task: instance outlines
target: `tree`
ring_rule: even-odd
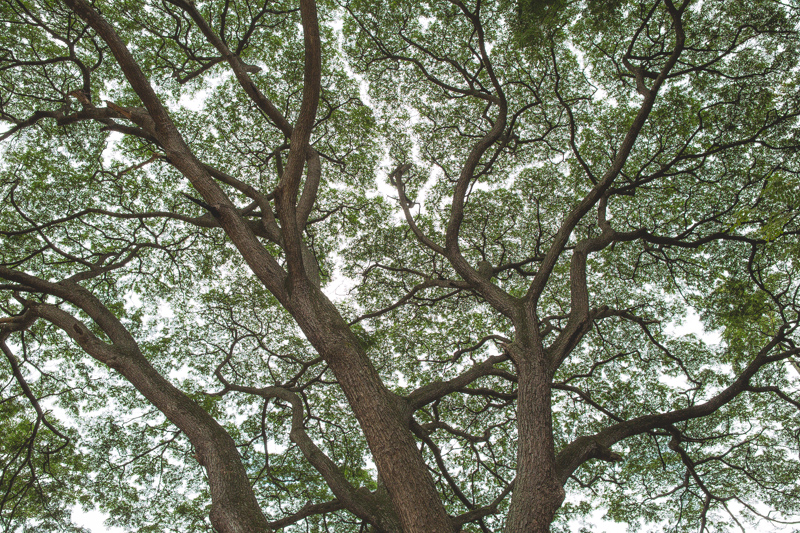
[[[3,145],[0,266],[3,433],[0,442],[0,519],[6,531],[80,531],[69,520],[73,505],[103,508],[113,524],[139,531],[233,531],[532,532],[567,530],[599,504],[613,520],[680,531],[720,531],[750,523],[797,524],[800,503],[798,333],[800,190],[799,9],[793,1],[655,0],[504,2],[342,0],[334,2],[3,0],[0,88]],[[695,321],[708,334],[678,334],[680,324]]]

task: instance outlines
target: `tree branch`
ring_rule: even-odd
[[[800,353],[800,348],[792,348],[774,356],[768,356],[785,338],[785,326],[763,347],[733,383],[706,402],[674,411],[658,414],[647,415],[612,425],[590,437],[581,437],[564,447],[558,454],[556,461],[559,478],[563,484],[581,464],[592,457],[593,449],[598,445],[608,448],[620,441],[659,427],[667,427],[678,422],[704,417],[712,414],[744,392],[748,390],[750,379],[764,366],[772,362],[783,360]]]

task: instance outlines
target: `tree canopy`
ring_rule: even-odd
[[[800,127],[800,6],[792,0],[519,0],[218,0],[2,0],[0,44],[0,151],[0,527],[5,531],[85,531],[70,519],[75,506],[104,510],[111,525],[138,532],[557,532],[586,528],[597,509],[637,531],[712,531],[792,529],[800,522]]]

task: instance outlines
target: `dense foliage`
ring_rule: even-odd
[[[599,514],[639,531],[795,530],[800,522],[800,124],[800,8],[794,0],[519,0],[263,0],[1,0],[0,5],[0,243],[0,530],[85,532],[70,519],[76,506],[107,512],[108,524],[132,531],[538,532],[590,529]]]

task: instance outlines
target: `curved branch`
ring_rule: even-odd
[[[247,66],[238,55],[229,49],[227,45],[213,30],[191,0],[166,0],[172,4],[186,12],[197,25],[209,43],[216,48],[221,55],[230,65],[238,81],[246,93],[258,107],[278,128],[286,137],[291,137],[294,129],[289,122],[275,106],[256,86],[248,74],[252,69]]]
[[[277,521],[270,522],[269,526],[277,531],[311,516],[334,512],[345,508],[344,504],[338,500],[333,500],[328,502],[313,504],[309,503],[304,506],[293,514]]]
[[[385,507],[375,495],[365,488],[354,488],[339,468],[311,439],[305,429],[303,402],[298,394],[284,387],[274,386],[259,388],[233,384],[226,380],[218,367],[216,374],[227,390],[256,395],[266,399],[278,398],[290,404],[292,408],[292,428],[290,432],[290,438],[298,447],[309,462],[320,474],[336,497],[338,504],[362,519],[386,529],[389,523],[396,523],[396,518],[391,510]]]
[[[234,442],[228,433],[201,407],[159,374],[142,353],[133,337],[119,320],[90,292],[76,283],[65,281],[54,283],[0,266],[0,277],[25,284],[37,291],[64,299],[88,314],[109,338],[110,343],[98,338],[86,324],[54,305],[44,303],[26,302],[33,316],[43,318],[62,330],[89,355],[120,373],[150,402],[185,434],[197,451],[198,462],[207,469],[212,500],[211,521],[222,532],[244,531],[241,524],[249,524],[253,533],[267,531],[267,521],[256,500]]]
[[[668,10],[673,20],[676,43],[667,61],[650,88],[644,92],[644,100],[625,137],[622,142],[610,167],[599,181],[583,199],[578,206],[569,213],[562,223],[554,239],[552,245],[545,255],[538,272],[528,289],[525,299],[529,308],[535,309],[549,278],[575,227],[586,214],[604,195],[622,170],[632,151],[633,147],[655,104],[659,91],[670,72],[677,62],[684,48],[685,38],[681,18],[682,12],[669,7],[672,3],[667,0]]]
[[[406,399],[412,409],[415,410],[449,394],[457,391],[481,377],[495,374],[499,372],[493,365],[509,360],[507,355],[499,355],[491,357],[484,361],[473,366],[469,369],[453,379],[446,381],[440,381],[429,384],[419,388],[409,394]]]
[[[750,379],[764,366],[770,363],[787,359],[800,353],[800,348],[793,348],[772,356],[767,355],[784,340],[786,329],[785,325],[760,351],[732,384],[704,403],[665,413],[648,415],[615,424],[590,437],[586,436],[577,439],[563,448],[556,458],[556,464],[559,478],[563,484],[576,469],[587,460],[591,458],[597,446],[608,448],[621,440],[661,427],[667,427],[678,422],[704,417],[712,414],[750,388]]]
[[[412,420],[411,429],[417,436],[429,449],[433,455],[436,463],[441,473],[450,489],[453,493],[468,509],[472,510],[475,506],[473,502],[469,500],[459,487],[452,475],[448,472],[447,467],[443,459],[441,450],[430,437],[425,429],[417,423]]]
[[[153,121],[155,134],[170,161],[192,184],[200,193],[206,203],[217,210],[219,222],[259,280],[277,297],[285,296],[284,271],[275,259],[265,250],[233,204],[216,183],[200,161],[195,157],[171,120],[169,114],[125,44],[106,20],[84,0],[63,0],[67,5],[93,28],[110,48],[130,85],[145,105],[149,118]]]
[[[458,526],[475,521],[485,516],[499,513],[499,506],[508,495],[512,492],[515,482],[511,481],[503,490],[489,505],[477,508],[458,516],[453,519]]]
[[[348,325],[351,326],[363,320],[378,317],[402,306],[414,298],[415,295],[425,289],[434,287],[455,288],[456,290],[450,292],[441,297],[433,299],[437,302],[459,293],[461,289],[469,288],[468,286],[448,280],[434,280],[428,279],[412,288],[401,298],[396,302],[379,310],[361,315],[349,322]]]
[[[0,348],[8,360],[12,370],[13,375],[24,394],[36,412],[37,422],[36,426],[40,422],[62,440],[62,444],[56,448],[46,450],[45,453],[54,453],[64,448],[71,442],[70,438],[57,429],[47,418],[36,397],[22,374],[17,357],[12,352],[4,340],[5,334],[0,334]]]
[[[399,201],[408,225],[419,242],[440,255],[445,256],[446,254],[445,249],[431,240],[430,238],[425,235],[417,225],[410,210],[412,204],[407,197],[405,191],[405,185],[402,179],[402,175],[408,171],[412,166],[409,162],[397,166],[389,175],[390,183],[395,186],[398,193]]]

